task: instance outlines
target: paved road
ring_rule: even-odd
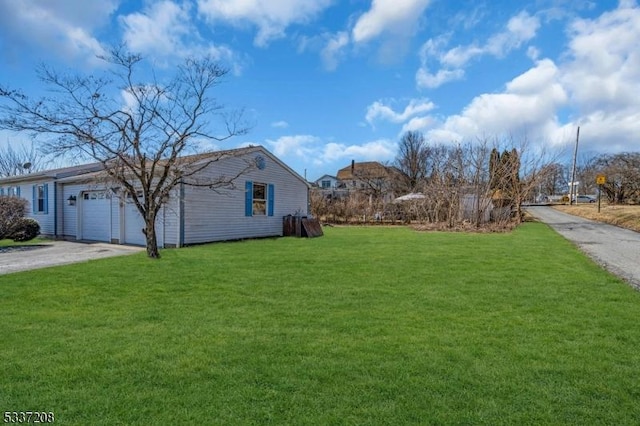
[[[549,225],[560,234],[577,245],[583,251],[598,263],[611,272],[623,278],[636,288],[640,290],[640,233],[567,214],[546,206],[527,207],[528,212],[537,219]]]
[[[93,259],[137,253],[145,248],[103,243],[86,243],[63,241],[49,241],[44,243],[18,247],[0,248],[0,275],[21,271],[65,264],[81,262]]]

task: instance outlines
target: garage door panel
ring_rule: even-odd
[[[137,208],[133,202],[126,202],[124,210],[124,242],[127,244],[146,246],[146,237],[141,230],[145,227],[145,223]],[[159,247],[163,247],[162,229],[163,227],[161,222],[157,217],[155,226],[157,242]]]
[[[107,195],[106,191],[89,191],[82,194],[81,204],[82,202],[81,238],[84,240],[101,241],[110,242],[110,229],[111,225],[110,200]]]

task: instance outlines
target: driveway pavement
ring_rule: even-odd
[[[52,241],[33,245],[14,247],[0,247],[0,274],[4,274],[59,265],[82,262],[94,259],[131,254],[143,251],[143,247],[121,245],[102,243],[86,243],[63,241]]]
[[[628,281],[631,285],[640,290],[640,233],[599,222],[593,221],[564,213],[547,206],[527,207],[528,212],[537,219],[549,225],[560,234],[575,244],[584,252],[609,271]]]

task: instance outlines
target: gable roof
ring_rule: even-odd
[[[40,180],[59,180],[63,179],[68,182],[78,180],[91,180],[100,177],[104,171],[104,165],[100,162],[48,170],[3,178],[0,178],[0,185],[8,185],[16,183],[26,182]],[[190,162],[192,164],[196,164],[201,161],[205,161],[214,157],[220,158],[240,156],[257,152],[261,152],[290,173],[295,177],[309,186],[308,182],[264,147],[259,145],[252,145],[250,146],[232,149],[207,152],[179,157],[177,164]]]
[[[335,180],[337,180],[337,178],[338,177],[327,174],[324,174],[313,182],[317,182],[316,183],[324,179],[329,178]]]

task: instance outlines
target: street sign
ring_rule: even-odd
[[[606,176],[602,174],[598,174],[596,177],[596,182],[598,185],[602,185],[606,183]]]

